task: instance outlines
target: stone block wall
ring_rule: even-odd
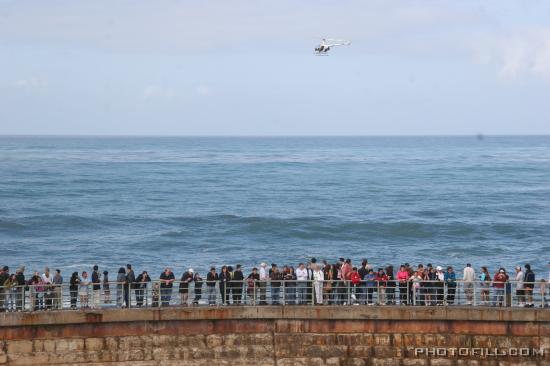
[[[0,318],[0,365],[175,365],[272,365],[276,366],[297,365],[402,365],[406,366],[489,365],[550,365],[550,318],[545,310],[533,310],[511,313],[514,309],[498,309],[454,310],[432,310],[409,308],[321,308],[303,307],[281,309],[266,307],[250,308],[105,310],[92,312],[51,312],[40,314],[3,314]],[[546,355],[510,356],[451,355],[452,349],[503,349],[547,349]],[[446,355],[436,354],[445,350]]]

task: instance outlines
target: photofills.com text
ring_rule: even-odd
[[[537,356],[544,357],[546,349],[540,348],[481,348],[453,347],[449,348],[441,347],[419,347],[414,349],[415,357],[426,356],[449,357],[502,357],[506,356],[513,357],[530,357]]]

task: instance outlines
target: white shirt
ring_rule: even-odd
[[[265,281],[268,280],[268,276],[265,267],[260,267],[259,273],[259,277],[261,281]]]
[[[315,281],[323,281],[324,279],[324,274],[323,272],[319,270],[320,271],[314,271],[313,273],[313,277]]]
[[[52,281],[52,277],[51,273],[49,277],[44,273],[41,277],[43,282],[46,284],[50,284],[54,281]]]
[[[304,268],[304,269],[297,268],[296,271],[296,276],[298,281],[307,281],[308,279],[308,274],[307,269]]]
[[[463,280],[467,282],[473,282],[475,279],[475,272],[473,268],[471,267],[465,267],[463,271]]]
[[[518,290],[522,290],[524,287],[524,274],[522,271],[519,271],[518,273],[517,271],[516,278],[517,283],[516,288]]]

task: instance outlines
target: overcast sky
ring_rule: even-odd
[[[68,0],[30,1],[0,0],[0,134],[113,134],[136,135],[308,135],[499,134],[550,134],[550,1],[465,1],[386,1],[310,0],[245,1],[109,0],[80,1]],[[316,57],[312,51],[322,37],[349,39],[353,45],[333,49],[328,57]]]

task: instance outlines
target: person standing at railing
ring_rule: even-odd
[[[393,265],[388,265],[385,270],[385,273],[387,277],[386,288],[387,301],[386,302],[387,305],[395,305],[395,296],[396,284],[394,274],[394,270]]]
[[[491,276],[486,266],[482,266],[481,269],[481,273],[479,277],[481,290],[480,289],[481,300],[481,304],[484,305],[489,305],[490,301],[490,292],[491,280]]]
[[[376,282],[376,276],[372,268],[369,268],[367,274],[364,279],[366,284],[366,304],[369,305],[374,305],[373,296],[374,298],[374,293],[376,290],[377,283]]]
[[[104,299],[104,303],[106,304],[110,304],[111,302],[111,296],[109,279],[108,278],[109,272],[105,270],[104,272],[103,270],[103,278],[102,283]]]
[[[3,284],[5,291],[7,295],[6,300],[6,311],[18,311],[17,305],[18,303],[18,282],[15,274],[11,274],[8,278]]]
[[[313,267],[313,289],[315,301],[316,306],[317,305],[323,305],[324,301],[323,296],[323,288],[324,274],[322,270],[319,265],[315,264]]]
[[[359,284],[356,288],[357,297],[360,304],[366,304],[366,291],[367,293],[366,286],[365,277],[367,276],[368,272],[368,271],[367,267],[368,263],[367,259],[363,259],[361,265],[362,266],[358,268],[357,272],[360,278],[360,280]]]
[[[495,275],[493,279],[493,286],[495,293],[494,297],[493,306],[503,306],[504,302],[504,292],[506,283],[508,280],[508,276],[506,273],[504,268],[500,268],[498,272]]]
[[[269,280],[268,272],[266,268],[267,266],[266,262],[265,264],[263,261],[260,265],[259,273],[259,277],[258,288],[260,300],[260,305],[267,305],[266,296],[267,287],[267,283]]]
[[[132,268],[131,264],[127,264],[126,266],[127,270],[126,277],[126,283],[124,287],[124,298],[126,308],[131,306],[131,294],[133,289],[135,289],[136,283],[135,285],[136,279],[135,274],[133,269]]]
[[[473,301],[474,287],[475,276],[475,272],[470,263],[467,263],[465,268],[463,270],[463,289],[465,294],[466,300],[466,305],[472,305]]]
[[[399,292],[400,304],[403,305],[407,304],[408,290],[408,285],[407,287],[409,276],[409,274],[404,265],[400,265],[400,269],[397,273],[397,279],[399,286]]]
[[[347,258],[342,266],[341,271],[341,296],[345,306],[348,301],[348,296],[350,293],[350,288],[351,274],[353,270],[352,262],[350,258]]]
[[[226,305],[228,302],[229,297],[228,290],[228,285],[230,280],[230,276],[226,265],[221,266],[221,271],[219,275],[219,288],[221,297],[222,305]]]
[[[524,288],[526,300],[526,304],[525,307],[534,307],[533,298],[533,293],[535,282],[535,274],[532,270],[530,264],[525,264],[525,269]]]
[[[516,294],[519,306],[525,306],[525,302],[524,281],[524,277],[525,275],[522,270],[520,266],[516,266],[515,269],[516,274],[515,278],[516,284]]]
[[[457,288],[456,278],[456,274],[452,266],[448,266],[444,276],[445,284],[447,288],[447,292],[446,305],[453,305],[455,300],[456,286]]]
[[[0,270],[0,312],[2,312],[6,311],[6,307],[7,299],[9,295],[8,291],[3,287],[5,282],[9,279],[10,276],[9,271],[9,267],[7,266],[3,266]]]
[[[378,294],[378,304],[381,305],[385,305],[386,303],[386,294],[387,276],[383,268],[378,268],[378,270],[376,274],[376,279]]]
[[[445,278],[445,274],[443,273],[443,269],[441,266],[437,266],[436,269],[435,276],[435,280],[436,282],[434,283],[436,302],[436,306],[440,306],[444,305],[444,298],[445,294],[444,292]]]
[[[116,303],[117,307],[121,307],[123,306],[124,292],[124,286],[126,282],[126,271],[124,267],[120,267],[118,271],[117,278],[117,282],[116,289],[117,287],[116,299]]]
[[[101,290],[99,269],[98,265],[94,265],[92,274],[91,278],[92,286],[92,293],[93,297],[92,306],[93,309],[99,309],[100,307],[100,296]]]
[[[209,305],[213,306],[216,305],[216,283],[218,282],[219,278],[218,274],[216,272],[216,268],[212,266],[210,269],[209,273],[207,275],[207,284],[206,282],[207,287],[208,299]]]
[[[143,306],[144,302],[144,297],[145,293],[147,290],[148,283],[150,283],[151,279],[147,271],[143,271],[136,279],[136,283],[135,284],[136,288],[135,293],[136,301],[136,305],[139,307]],[[145,305],[147,305],[147,301],[145,299]]]
[[[44,305],[47,310],[48,310],[52,309],[54,300],[55,292],[54,294],[55,288],[53,284],[53,276],[50,272],[50,268],[46,267],[43,276],[42,274],[42,279],[44,286]]]
[[[195,273],[193,278],[194,286],[194,294],[193,305],[199,305],[200,299],[201,301],[202,293],[203,279],[198,272],[196,273]]]
[[[62,294],[62,290],[63,278],[61,274],[61,270],[56,268],[55,273],[52,280],[53,284],[53,294],[54,292],[53,301],[53,308],[56,309],[62,309],[63,307]]]
[[[280,291],[282,283],[281,281],[283,280],[283,275],[276,264],[275,263],[271,270],[270,279],[272,300],[272,304],[275,305],[280,305]]]
[[[165,307],[169,306],[172,294],[173,283],[175,282],[175,277],[170,267],[166,267],[164,272],[160,276],[160,284],[161,306]]]
[[[296,277],[294,267],[290,266],[285,266],[284,271],[284,279],[285,303],[289,305],[296,305]]]
[[[89,306],[89,296],[88,294],[90,281],[88,279],[88,275],[86,271],[83,271],[81,275],[82,277],[79,286],[80,307],[83,308],[88,308]]]
[[[420,305],[424,304],[422,299],[423,293],[421,290],[422,286],[422,282],[424,279],[424,270],[422,265],[419,265],[416,272],[409,278],[409,282],[413,289],[413,296],[410,302],[411,304]]]
[[[437,289],[436,287],[437,273],[432,264],[428,262],[427,266],[427,270],[426,277],[428,282],[425,290],[426,292],[426,301],[429,306],[435,306],[437,303]]]
[[[233,271],[232,282],[232,290],[233,300],[232,298],[233,304],[237,305],[242,303],[242,297],[244,277],[242,270],[242,266],[241,264],[237,264],[234,273]]]
[[[71,276],[69,284],[70,302],[70,308],[72,309],[76,309],[77,305],[78,292],[80,283],[80,279],[78,275],[78,272],[73,272]]]
[[[300,263],[296,270],[297,286],[297,304],[306,304],[307,285],[308,277],[308,272],[305,267],[304,263]]]
[[[183,273],[181,278],[180,281],[179,288],[180,298],[180,302],[182,306],[187,306],[188,304],[188,299],[189,285],[193,280],[194,275],[194,271],[191,267],[185,272]]]
[[[44,310],[44,284],[42,279],[38,271],[35,271],[32,277],[28,280],[27,284],[29,288],[29,295],[30,311]]]
[[[24,274],[25,268],[24,266],[21,266],[17,269],[16,274],[16,279],[18,284],[17,291],[17,310],[23,311],[24,310],[25,302],[25,298],[24,293],[26,282]]]
[[[251,305],[255,305],[256,303],[256,292],[257,284],[260,278],[258,272],[258,270],[255,266],[247,278],[247,295]]]
[[[227,269],[227,270],[229,277],[229,279],[226,286],[226,300],[227,306],[231,304],[233,300],[233,290],[234,284],[233,280],[234,270],[232,266],[228,264]]]

